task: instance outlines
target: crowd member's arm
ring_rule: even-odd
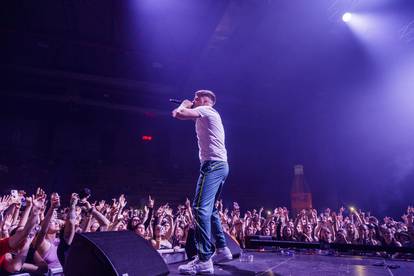
[[[338,216],[337,216],[335,212],[332,212],[332,219],[333,223],[332,224],[332,228],[333,240],[337,239],[336,238],[336,234],[338,231],[340,227],[339,222]]]
[[[12,223],[13,218],[12,214],[7,214],[0,225],[1,229],[1,238],[8,238],[10,233],[10,230]]]
[[[18,225],[17,229],[23,229],[25,224],[26,224],[32,208],[32,199],[31,197],[27,197],[26,200],[26,207],[22,215]]]
[[[85,204],[87,208],[94,218],[96,219],[100,226],[101,231],[106,231],[108,228],[110,224],[110,222],[103,214],[96,210],[97,209],[93,206],[87,201],[85,201]]]
[[[262,218],[262,214],[264,209],[262,206],[259,210],[258,215],[259,218]]]
[[[14,235],[10,237],[8,241],[9,245],[9,247],[13,249],[18,248],[19,245],[26,239],[29,234],[33,229],[39,222],[39,215],[41,211],[42,206],[43,202],[34,201],[34,199],[32,199],[33,205],[29,218],[26,224],[22,230],[18,230]]]
[[[79,200],[79,196],[75,193],[72,193],[70,201],[69,212],[68,212],[65,224],[64,229],[63,237],[66,244],[71,245],[72,242],[75,234],[76,220],[77,217],[76,212],[76,206]]]
[[[19,203],[17,203],[13,204],[13,208],[14,208],[13,210],[12,223],[11,223],[13,230],[17,224],[18,219],[19,217],[21,205],[20,201]]]
[[[151,221],[153,217],[154,199],[153,200],[149,194],[148,201],[148,202],[146,206],[144,206],[144,214],[145,214],[144,218],[147,218],[143,220],[144,222],[144,226],[146,230],[147,230],[151,223]]]
[[[357,221],[358,222],[354,224],[358,225],[362,225],[364,223],[358,211],[356,209],[353,213],[353,214]]]
[[[287,208],[285,207],[283,207],[283,214],[285,218],[285,219],[286,224],[289,220],[289,212]]]
[[[81,230],[81,232],[89,232],[91,223],[92,215],[90,211],[90,210],[87,209],[87,207],[81,207],[81,212],[80,214],[81,218],[79,223],[79,227]],[[83,203],[84,205],[84,202]]]
[[[41,228],[36,239],[35,244],[35,248],[40,252],[44,252],[46,249],[47,243],[45,243],[45,239],[47,232],[49,228],[49,225],[53,216],[55,209],[57,209],[60,205],[60,199],[58,194],[57,193],[53,193],[51,197],[50,207],[49,208],[46,214],[44,219],[41,224]]]
[[[273,218],[273,216],[267,216],[263,224],[263,227],[268,227]]]
[[[186,209],[186,213],[188,217],[189,221],[189,223],[192,223],[194,220],[193,214],[192,212],[191,203],[189,199],[187,197],[186,199],[185,205]]]
[[[115,213],[113,217],[112,224],[113,224],[112,227],[115,228],[117,224],[119,224],[121,215],[123,210],[125,207],[127,203],[126,199],[125,198],[124,194],[121,194],[118,201],[118,205]]]
[[[152,208],[148,208],[147,206],[144,206],[143,220],[141,221],[144,221],[144,226],[146,230],[150,224],[152,218],[153,210]]]
[[[407,228],[411,242],[414,242],[414,208],[410,207],[409,208],[407,218]]]
[[[0,198],[0,214],[8,208],[11,204],[12,199],[11,195],[6,195],[1,197]]]
[[[48,266],[46,262],[41,258],[38,252],[35,252],[35,255],[37,255],[39,259],[40,258],[39,262],[41,263],[36,263],[36,261],[34,261],[36,264],[29,263],[25,262],[22,267],[21,271],[24,272],[30,273],[36,275],[40,275],[44,274],[48,272]],[[35,259],[37,258],[36,256]]]
[[[319,220],[315,228],[314,229],[314,236],[316,237],[320,237],[320,233],[322,226],[326,226],[326,217],[321,217],[320,222]]]
[[[317,225],[318,221],[317,217],[318,215],[317,210],[315,209],[311,209],[308,216],[310,221],[313,225]]]
[[[298,228],[297,226],[299,225],[299,222],[302,228],[302,224],[301,222],[302,218],[302,214],[300,213],[298,214],[297,215],[294,222],[294,229],[296,233]]]
[[[222,216],[223,212],[223,202],[221,198],[219,201],[218,199],[218,210],[219,214],[221,214]]]
[[[174,228],[173,230],[173,226],[174,222],[173,220],[172,209],[167,209],[166,212],[166,216],[165,216],[170,224],[170,226],[168,232],[165,233],[165,239],[170,240],[171,237],[173,233]]]
[[[3,266],[6,271],[10,273],[13,273],[21,271],[23,265],[26,259],[30,245],[32,241],[33,237],[27,237],[25,241],[23,247],[21,247],[17,254],[13,257],[9,252],[5,256],[5,260]]]

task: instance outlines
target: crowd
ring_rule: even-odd
[[[185,247],[190,230],[194,228],[191,203],[188,199],[175,210],[168,205],[156,204],[151,195],[143,208],[136,208],[128,204],[124,195],[109,202],[103,201],[92,201],[88,189],[71,194],[68,206],[61,206],[61,198],[56,192],[48,195],[39,187],[34,195],[29,195],[24,191],[13,190],[11,194],[0,197],[0,274],[24,271],[34,274],[43,274],[50,268],[60,267],[63,263],[76,232],[117,231],[130,230],[149,241],[155,249],[173,249]],[[374,245],[384,245],[414,247],[414,231],[413,224],[414,208],[409,206],[399,222],[387,216],[381,220],[367,212],[359,210],[346,210],[342,207],[337,212],[327,209],[320,213],[314,209],[304,210],[292,217],[287,208],[281,207],[265,212],[263,208],[248,210],[242,215],[239,206],[235,201],[230,209],[224,207],[223,201],[218,200],[215,207],[220,216],[224,230],[243,247],[245,243],[245,236],[258,235],[272,236],[279,240],[292,241]]]

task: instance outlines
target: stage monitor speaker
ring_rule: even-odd
[[[190,227],[187,237],[185,249],[188,258],[191,259],[195,256],[197,255],[197,251],[195,241],[195,230],[191,228]],[[241,249],[239,243],[231,237],[228,233],[224,232],[226,240],[227,245],[229,248],[234,258],[238,258],[240,255]],[[213,238],[212,240],[213,244],[215,242]]]
[[[103,275],[137,276],[156,275],[167,275],[169,271],[160,254],[153,248],[149,242],[130,231],[119,231],[115,232],[100,232],[76,234],[72,244],[70,247],[64,268],[64,276]]]

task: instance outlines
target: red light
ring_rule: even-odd
[[[142,138],[143,141],[150,141],[154,138],[151,136],[147,135],[143,135]]]

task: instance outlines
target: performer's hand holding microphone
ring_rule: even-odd
[[[169,101],[173,103],[180,104],[181,107],[182,105],[182,107],[191,109],[192,108],[194,103],[191,101],[186,99],[182,101],[177,99],[169,99]]]

